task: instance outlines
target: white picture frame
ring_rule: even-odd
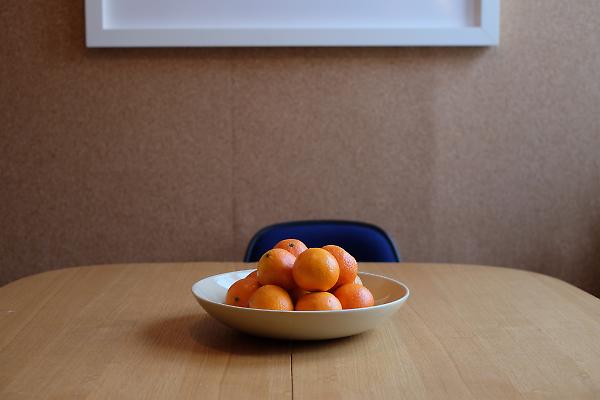
[[[393,13],[381,13],[379,22],[376,12],[370,12],[374,7],[362,9],[361,1],[372,5],[372,0],[345,0],[343,18],[332,12],[318,25],[308,26],[313,20],[309,13],[315,12],[314,17],[321,17],[320,11],[307,8],[298,13],[298,8],[305,4],[334,4],[330,3],[315,3],[310,0],[246,0],[85,0],[86,28],[86,42],[88,47],[242,47],[311,46],[495,46],[499,44],[500,28],[500,0],[395,0],[383,0],[382,7],[405,7],[400,14],[407,20],[395,22]],[[189,11],[202,7],[203,1],[207,9],[234,5],[231,21],[227,21],[228,15],[223,9],[195,14]],[[469,9],[470,20],[452,11],[448,7]],[[277,10],[256,10],[262,4],[276,4]],[[286,21],[286,4],[296,11],[289,11],[290,17]],[[368,9],[368,24],[360,20]],[[447,10],[436,9],[445,5]],[[305,17],[304,22],[299,18],[299,14]],[[269,21],[269,11],[273,14]],[[333,2],[342,0],[327,0]]]

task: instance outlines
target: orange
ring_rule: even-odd
[[[320,248],[310,248],[303,252],[297,257],[293,267],[293,278],[297,285],[305,290],[312,291],[326,291],[332,288],[339,278],[339,267],[335,257],[325,250]]]
[[[358,275],[357,275],[355,279],[352,283],[358,284],[359,285],[364,286],[362,281]],[[330,293],[334,293],[337,288],[337,287],[334,286],[333,288],[329,290]]]
[[[258,275],[257,270],[254,270],[254,271],[245,277],[244,279],[250,279],[254,280],[258,282]]]
[[[256,290],[249,299],[249,307],[251,308],[275,310],[280,310],[293,311],[293,303],[288,293],[280,287],[275,285],[265,285]]]
[[[374,299],[372,293],[365,287],[358,284],[352,283],[341,286],[333,293],[339,300],[342,305],[343,309],[347,309],[368,307],[374,305]]]
[[[301,297],[305,295],[306,294],[311,293],[299,287],[296,287],[290,291],[289,292],[290,295],[294,303]]]
[[[296,257],[286,250],[276,248],[268,251],[262,256],[258,263],[258,268],[257,272],[258,280],[262,285],[277,285],[287,290],[291,290],[296,286],[293,279],[292,270]]]
[[[298,299],[295,309],[297,311],[312,311],[335,310],[341,310],[342,306],[339,300],[332,294],[328,292],[315,292],[306,294]]]
[[[286,239],[277,243],[273,248],[280,248],[288,251],[296,257],[307,249],[307,247],[302,241],[295,239]]]
[[[357,276],[358,270],[358,265],[354,257],[349,253],[342,248],[338,246],[334,245],[327,245],[322,248],[327,251],[333,255],[336,259],[340,268],[340,272],[338,280],[334,286],[334,289],[345,284],[353,283]]]
[[[235,282],[228,290],[225,303],[231,305],[242,307],[249,307],[249,299],[254,292],[261,286],[257,281],[252,279],[245,278]]]

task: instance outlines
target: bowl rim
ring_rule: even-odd
[[[396,304],[402,304],[410,297],[410,289],[403,283],[395,279],[382,275],[366,272],[359,272],[358,275],[367,275],[386,280],[402,287],[405,292],[403,296],[393,301],[368,307],[351,309],[337,310],[300,311],[270,310],[243,307],[235,306],[213,301],[197,293],[198,287],[200,283],[208,279],[214,279],[221,276],[236,273],[252,272],[256,269],[249,269],[245,270],[236,270],[214,275],[208,276],[194,283],[191,288],[192,294],[198,299],[211,304],[238,311],[243,312],[274,313],[279,314],[297,315],[308,314],[312,315],[321,314],[359,313],[378,310],[390,307]]]

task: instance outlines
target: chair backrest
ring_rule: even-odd
[[[374,225],[362,222],[329,220],[319,220],[315,221],[298,221],[275,224],[266,227],[257,232],[249,242],[243,262],[257,262],[263,254],[281,240],[291,238],[299,239],[309,247],[320,247],[330,244],[338,245],[345,249],[360,262],[400,262],[400,256],[392,239],[384,230]]]

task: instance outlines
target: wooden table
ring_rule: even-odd
[[[0,288],[0,399],[216,399],[526,399],[600,399],[600,300],[560,280],[533,273],[502,268],[456,265],[406,264],[363,264],[360,269],[398,278],[411,288],[411,299],[394,317],[371,332],[349,338],[322,342],[287,342],[250,337],[230,330],[204,313],[190,293],[192,283],[206,276],[250,266],[239,263],[187,263],[173,264],[115,265],[66,269],[29,277]]]

